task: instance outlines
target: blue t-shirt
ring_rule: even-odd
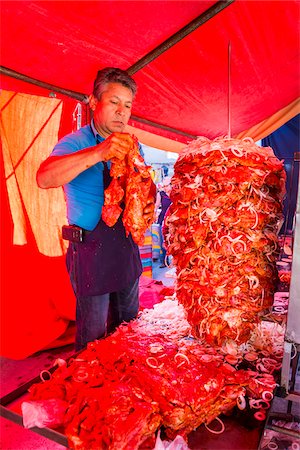
[[[71,181],[63,186],[67,204],[67,216],[69,224],[73,224],[81,227],[87,230],[93,230],[96,226],[101,216],[102,208],[104,201],[104,195],[103,174],[104,166],[102,162],[99,162],[84,171]],[[77,152],[86,148],[91,147],[105,140],[97,132],[92,121],[91,125],[87,125],[75,132],[67,135],[60,140],[54,148],[50,156],[61,156]],[[107,166],[110,167],[109,161]]]

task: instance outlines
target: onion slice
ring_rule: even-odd
[[[217,420],[221,425],[221,430],[218,431],[210,429],[207,424],[204,424],[207,430],[214,434],[220,434],[224,432],[225,428],[225,426],[221,419],[218,417],[216,417],[215,420]]]

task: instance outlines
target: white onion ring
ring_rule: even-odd
[[[40,378],[43,382],[51,380],[52,376],[52,374],[47,370],[42,370],[40,373]],[[47,374],[49,377],[49,379],[45,379],[44,376],[44,374]]]
[[[254,351],[250,352],[252,351],[248,352],[244,355],[244,359],[245,359],[250,362],[254,361],[258,359],[258,356]]]
[[[295,353],[291,356],[291,359],[294,359],[296,357],[297,353],[297,348],[295,344],[296,343],[292,343],[292,349],[293,349]]]
[[[67,364],[65,360],[61,358],[58,358],[54,361],[53,366],[57,365],[59,367],[66,366]]]
[[[147,362],[148,366],[155,369],[159,369],[159,368],[163,367],[164,363],[163,363],[159,365],[157,359],[154,357],[149,357],[146,360],[146,364]],[[156,363],[156,365],[155,365],[149,360],[155,361]]]
[[[249,401],[249,405],[251,409],[260,409],[260,400],[258,399],[250,399]]]
[[[234,155],[238,157],[240,157],[244,156],[244,154],[243,150],[233,146],[234,147],[229,147],[229,149],[233,154]]]
[[[246,401],[244,396],[243,395],[239,395],[237,398],[236,404],[237,402],[237,406],[240,410],[244,410],[246,407]]]
[[[273,398],[273,393],[269,391],[264,391],[262,394],[262,399],[266,401],[271,401]]]
[[[221,419],[218,417],[216,417],[215,420],[217,420],[221,425],[221,430],[217,431],[211,429],[205,424],[204,424],[207,430],[214,434],[220,434],[224,432],[225,428],[225,426]]]
[[[242,138],[242,141],[248,143],[246,142],[253,144],[255,144],[254,139],[249,136]]]
[[[189,359],[185,354],[181,353],[177,353],[174,357],[175,362],[177,363],[178,356],[179,357],[180,357],[184,360],[176,367],[179,367],[187,362],[189,365],[190,363]]]

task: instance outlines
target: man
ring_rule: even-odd
[[[91,124],[83,127],[75,133],[66,136],[58,142],[51,154],[41,165],[37,174],[37,182],[40,188],[50,188],[63,186],[66,198],[68,219],[72,234],[67,253],[67,267],[76,297],[76,338],[75,347],[77,351],[85,347],[88,342],[104,336],[115,329],[123,321],[127,322],[136,317],[139,308],[138,285],[142,269],[138,246],[133,241],[131,235],[126,237],[121,216],[114,227],[108,227],[100,217],[104,200],[104,189],[108,187],[110,181],[109,170],[111,160],[123,159],[128,152],[132,143],[132,137],[123,131],[129,120],[136,91],[136,83],[126,72],[116,68],[106,68],[99,71],[95,80],[93,93],[90,97],[89,104],[93,114]],[[144,219],[153,217],[154,205],[150,200],[144,211]],[[83,236],[83,242],[76,242],[78,230]]]
[[[171,200],[169,196],[172,188],[171,181],[170,177],[165,176],[162,183],[162,187],[157,194],[156,198],[155,209],[156,213],[159,209],[160,211],[156,222],[160,225],[159,232],[160,230],[160,245],[161,249],[160,254],[160,264],[159,268],[165,268],[169,263],[169,259],[166,254],[166,250],[163,233],[163,224],[166,213],[171,203]]]

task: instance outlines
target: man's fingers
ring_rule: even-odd
[[[116,132],[111,135],[112,136],[114,136],[126,142],[127,142],[132,145],[134,142],[133,136],[128,133],[120,133]]]
[[[154,205],[153,203],[151,204],[146,205],[146,206],[143,211],[143,215],[145,219],[145,220],[150,219],[153,217],[154,213]]]
[[[146,204],[147,205],[151,205],[149,204],[153,205],[153,209],[154,207],[154,199],[152,198],[148,198]]]
[[[133,139],[131,135],[127,133],[113,133],[111,136],[111,141],[117,144],[122,147],[127,148],[129,149],[133,144],[134,143]]]
[[[99,144],[99,149],[102,153],[104,161],[112,160],[115,158],[121,161],[127,155],[134,144],[134,137],[127,133],[116,133],[111,134],[105,141]]]

